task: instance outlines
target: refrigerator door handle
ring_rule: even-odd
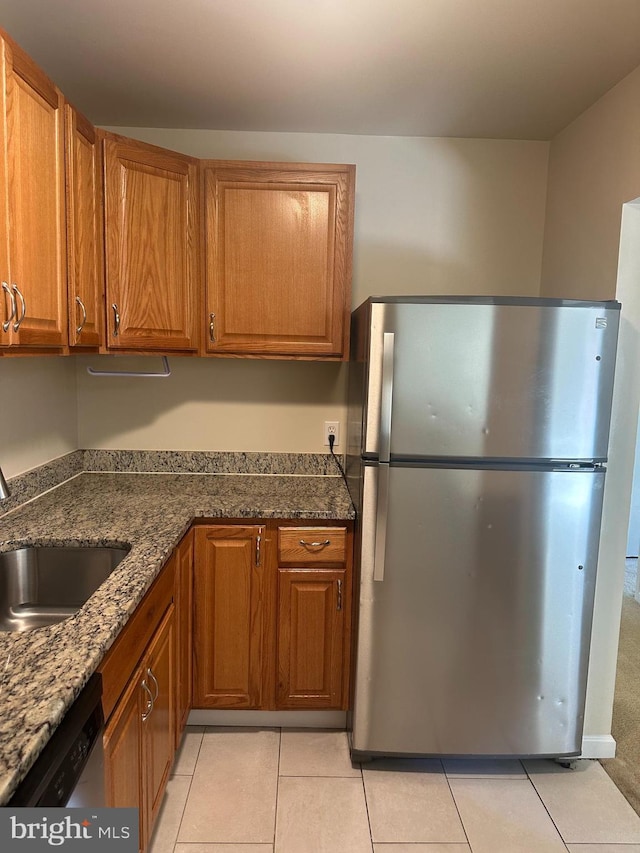
[[[375,530],[375,542],[373,576],[374,581],[380,582],[384,581],[387,525],[389,494],[390,465],[386,464],[380,464],[377,470],[378,475]]]
[[[379,462],[386,463],[390,462],[391,444],[391,431],[394,365],[395,333],[384,332],[383,338],[380,415],[379,452]]]

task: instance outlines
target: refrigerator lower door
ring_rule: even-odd
[[[361,568],[352,741],[354,757],[370,754],[505,756],[555,756],[580,754],[604,475],[602,470],[541,470],[423,467],[389,467],[384,566],[376,563],[375,533],[384,519],[376,518],[380,466],[364,467]]]

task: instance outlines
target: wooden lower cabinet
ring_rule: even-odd
[[[176,724],[175,729],[177,750],[191,707],[193,671],[192,663],[193,653],[193,584],[194,538],[193,531],[189,531],[178,546],[176,553],[175,599],[176,603],[176,655],[177,663],[176,686]]]
[[[147,594],[101,665],[103,681],[103,705],[106,721],[104,736],[106,807],[135,807],[139,809],[139,850],[146,851],[174,758],[176,745],[176,612],[174,600],[175,570],[176,561],[172,558]]]
[[[142,734],[141,720],[144,709],[144,699],[141,687],[142,675],[142,667],[138,667],[109,720],[104,732],[105,772],[105,791],[106,805],[110,807],[138,807],[140,828],[139,848],[142,852],[145,846],[146,830],[144,818],[143,795]]]
[[[104,740],[105,758],[106,805],[110,807],[121,806],[137,807],[139,811],[140,831],[139,850],[146,850],[161,803],[175,753],[175,654],[175,610],[171,603],[140,664],[135,671],[105,728]]]
[[[309,526],[309,522],[271,520],[262,524],[231,524],[196,527],[194,579],[194,669],[193,706],[197,708],[254,709],[347,709],[351,612],[352,530],[344,525]]]
[[[352,527],[343,525],[309,526],[308,522],[272,520],[265,522],[200,525],[187,533],[102,662],[106,801],[109,807],[138,807],[140,818],[140,852],[147,850],[181,734],[191,707],[230,709],[346,709],[348,692],[352,567]]]
[[[264,525],[214,525],[196,529],[194,584],[194,670],[193,703],[196,708],[232,708],[255,709],[262,707],[264,628],[265,571]]]
[[[342,707],[345,649],[344,645],[346,616],[350,605],[344,570],[303,569],[295,570],[279,568],[278,573],[278,674],[276,702],[278,708],[338,708]]]
[[[171,605],[149,647],[146,657],[142,682],[151,693],[151,707],[145,706],[145,713],[141,716],[143,765],[145,773],[144,784],[144,804],[147,816],[146,824],[150,831],[153,826],[161,805],[162,796],[168,780],[175,752],[175,694],[176,690],[175,667],[175,607]]]

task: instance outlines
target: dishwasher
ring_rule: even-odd
[[[30,770],[7,805],[18,807],[72,807],[95,808],[105,806],[103,733],[104,720],[101,702],[102,690],[101,674],[94,673],[69,710]]]

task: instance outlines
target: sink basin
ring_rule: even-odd
[[[128,553],[129,548],[87,547],[30,546],[11,551],[0,553],[0,631],[24,631],[57,623],[73,615],[108,577]]]

